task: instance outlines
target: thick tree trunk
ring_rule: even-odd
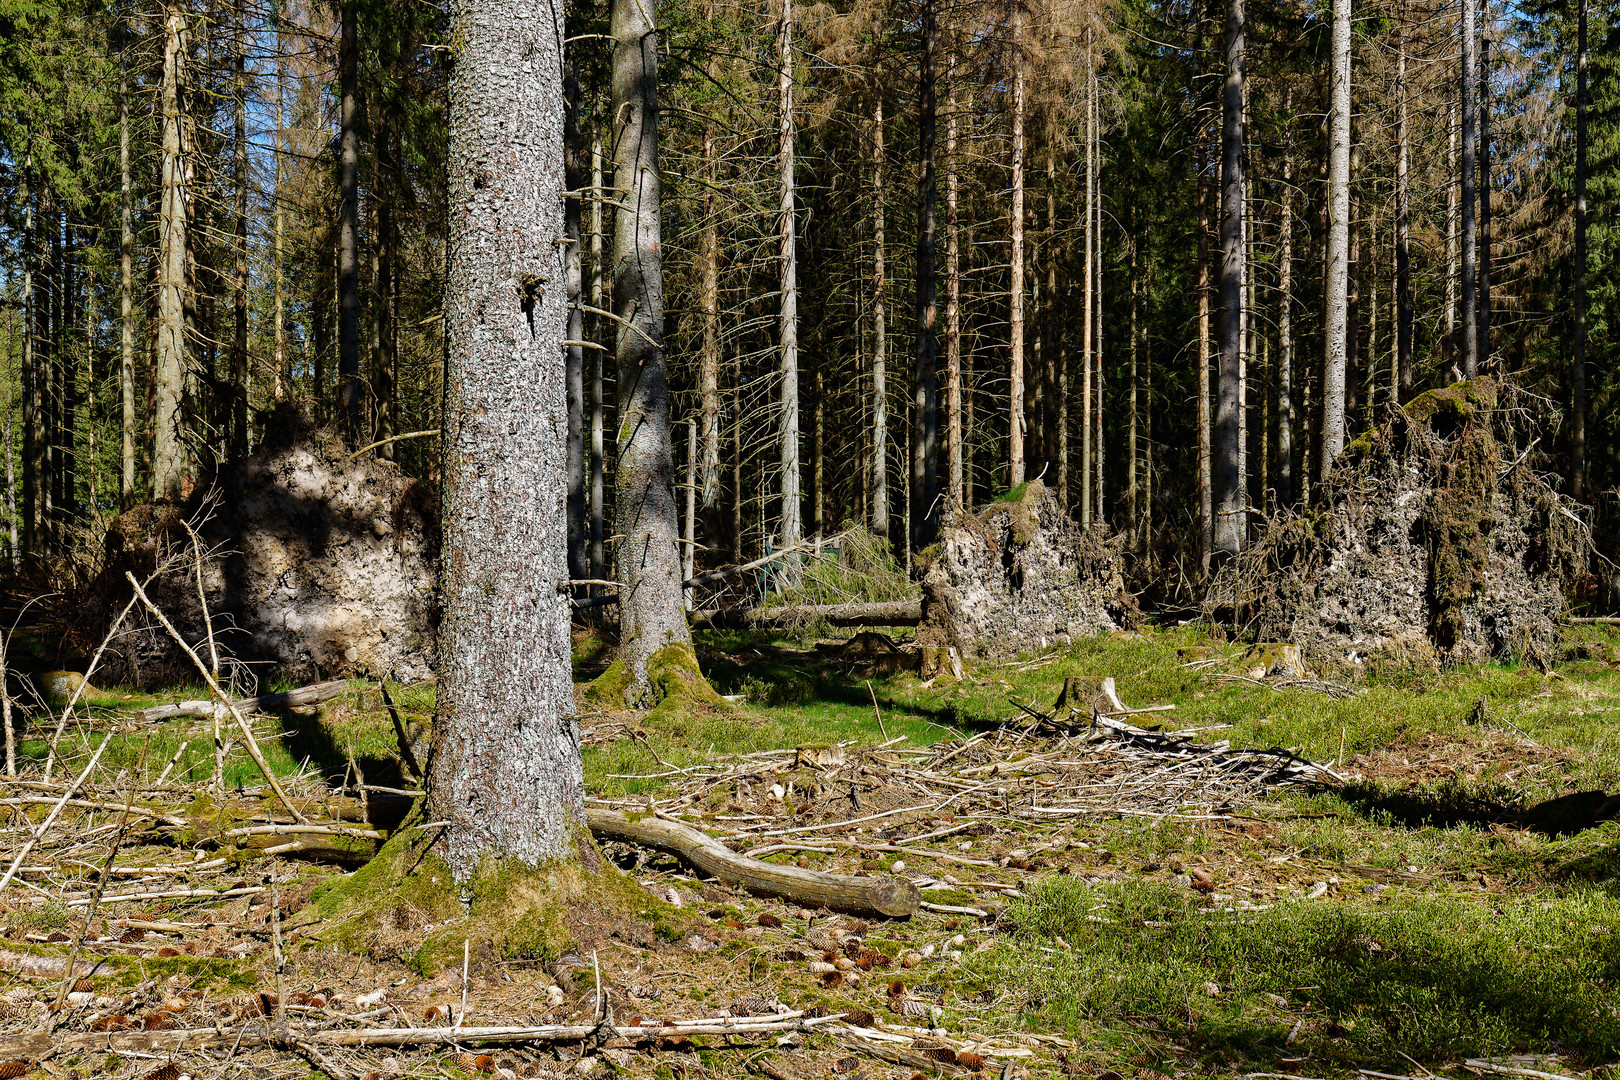
[[[1572,391],[1569,494],[1583,502],[1586,498],[1587,414],[1586,368],[1587,308],[1587,63],[1587,0],[1578,0],[1575,196],[1574,305],[1574,335],[1572,365]]]
[[[1012,24],[1012,122],[1009,293],[1010,301],[1009,324],[1009,487],[1016,487],[1025,480],[1024,352],[1024,197],[1025,105],[1026,62],[1022,52],[1022,7],[1015,7]]]
[[[689,643],[681,582],[666,364],[662,344],[664,320],[661,251],[661,196],[658,155],[657,42],[651,4],[643,0],[615,0],[610,31],[614,41],[612,116],[617,129],[614,134],[617,198],[626,206],[615,215],[615,307],[618,318],[618,465],[616,471],[616,522],[620,617],[619,657],[631,667],[632,699],[650,696],[645,664],[650,656],[671,644]]]
[[[937,31],[935,0],[922,0],[919,22],[920,47],[919,126],[919,169],[917,193],[918,233],[916,252],[916,332],[911,434],[911,549],[916,552],[932,543],[937,532],[936,489],[937,485],[936,286],[936,140],[937,92],[935,68]]]
[[[564,95],[564,126],[565,182],[570,193],[563,206],[565,243],[563,259],[568,314],[565,365],[567,420],[567,540],[570,578],[580,580],[590,577],[585,514],[585,336],[582,257],[582,202],[586,180],[579,122],[581,101],[578,75],[573,56],[565,56]],[[581,597],[586,596],[581,586],[574,591]]]
[[[1461,0],[1461,52],[1459,81],[1461,106],[1460,246],[1461,264],[1461,291],[1462,374],[1464,378],[1474,378],[1479,372],[1480,346],[1478,337],[1476,260],[1477,256],[1475,163],[1476,159],[1476,102],[1473,83],[1477,66],[1477,48],[1474,0]]]
[[[358,167],[360,110],[358,100],[358,49],[357,34],[358,0],[343,0],[339,51],[340,113],[338,265],[338,347],[339,409],[345,437],[352,442],[358,438],[362,423],[362,394],[360,360],[359,257],[358,251],[359,211]]]
[[[184,96],[185,64],[189,49],[187,18],[184,9],[172,6],[166,11],[161,95],[162,127],[160,182],[159,249],[157,271],[157,315],[154,382],[155,394],[152,493],[154,501],[180,502],[186,471],[182,405],[188,352],[186,318],[189,296],[187,275],[188,231],[191,203],[191,168],[188,153]]]
[[[1240,551],[1245,531],[1244,479],[1241,472],[1242,401],[1242,311],[1244,210],[1243,135],[1246,26],[1243,0],[1228,0],[1226,20],[1226,70],[1223,93],[1221,248],[1219,330],[1220,351],[1217,384],[1212,471],[1214,510],[1214,554],[1223,561]]]
[[[778,32],[778,121],[780,314],[778,327],[780,396],[778,411],[780,462],[779,490],[781,503],[778,536],[781,547],[797,545],[802,536],[800,454],[796,195],[793,36],[793,0],[782,0]],[[787,581],[797,582],[797,560],[789,560],[782,570]]]
[[[1333,0],[1333,12],[1327,212],[1325,351],[1321,395],[1321,425],[1317,463],[1318,479],[1324,482],[1344,445],[1347,367],[1349,360],[1349,317],[1348,306],[1350,223],[1350,130],[1351,50],[1350,0]]]
[[[571,681],[568,609],[558,584],[566,579],[566,434],[555,421],[565,411],[563,350],[566,314],[561,253],[563,157],[560,9],[530,0],[463,0],[452,8],[455,36],[466,44],[450,76],[449,275],[446,292],[447,356],[444,445],[444,542],[437,720],[428,776],[428,816],[446,823],[441,850],[457,880],[467,880],[486,856],[515,858],[527,864],[576,859],[585,829],[583,782]],[[631,33],[630,51],[639,56],[643,39]]]

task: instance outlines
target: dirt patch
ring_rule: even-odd
[[[1214,619],[1230,619],[1265,641],[1286,641],[1301,645],[1312,668],[1343,674],[1379,664],[1430,665],[1517,658],[1545,663],[1556,655],[1558,619],[1565,606],[1565,587],[1582,573],[1590,550],[1590,533],[1575,509],[1526,464],[1536,429],[1517,392],[1482,378],[1421,395],[1347,447],[1316,507],[1270,520],[1256,543],[1228,566],[1212,589],[1205,609]]]
[[[1123,537],[1107,539],[1074,523],[1040,481],[1032,481],[977,514],[956,516],[944,527],[940,543],[918,555],[923,587],[923,618],[916,637],[920,644],[953,645],[966,657],[1004,656],[1080,636],[1134,627],[1141,617],[1134,600],[1125,590],[1122,555]]]

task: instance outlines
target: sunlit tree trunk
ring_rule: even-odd
[[[1348,303],[1350,228],[1350,154],[1351,26],[1350,0],[1333,0],[1332,53],[1327,204],[1326,301],[1325,350],[1321,395],[1321,426],[1317,465],[1318,479],[1324,482],[1344,445],[1347,367],[1349,358],[1349,318]]]
[[[657,40],[650,0],[616,0],[612,7],[614,137],[617,197],[624,207],[615,216],[615,309],[618,325],[616,520],[620,636],[619,657],[629,665],[632,682],[631,699],[649,700],[654,692],[647,679],[646,660],[668,644],[690,642],[682,586],[666,361],[662,344],[664,321],[661,251],[661,191],[658,158]],[[789,501],[797,508],[796,486]],[[796,417],[790,429],[796,438]],[[796,387],[791,398],[796,411]]]
[[[154,435],[152,466],[152,492],[154,501],[178,502],[182,497],[186,468],[182,405],[188,354],[186,314],[188,303],[187,259],[191,196],[191,169],[188,154],[184,97],[185,66],[189,47],[186,15],[182,8],[172,6],[166,10],[161,93],[162,133],[160,175],[161,190],[158,235]]]
[[[1578,0],[1575,196],[1574,305],[1574,337],[1572,363],[1572,407],[1570,445],[1570,495],[1581,500],[1586,499],[1587,411],[1586,364],[1587,312],[1587,82],[1587,0]]]
[[[1093,210],[1096,200],[1096,137],[1097,119],[1094,113],[1092,88],[1096,79],[1093,37],[1088,29],[1086,81],[1083,90],[1085,97],[1085,132],[1084,253],[1082,316],[1082,371],[1080,404],[1081,422],[1080,475],[1080,524],[1088,527],[1092,519],[1091,481],[1092,463],[1092,439],[1091,416],[1095,321],[1093,307],[1095,291],[1093,254],[1100,238],[1096,234]]]
[[[233,305],[233,326],[229,382],[229,458],[237,462],[248,454],[250,440],[249,421],[248,313],[249,296],[248,217],[249,160],[246,121],[248,86],[246,64],[246,9],[243,0],[237,0],[235,12],[234,68],[235,212]]]
[[[1276,384],[1277,440],[1276,445],[1276,487],[1279,504],[1286,508],[1294,503],[1293,422],[1293,376],[1294,330],[1292,315],[1294,190],[1290,142],[1285,131],[1283,142],[1282,201],[1279,224],[1278,349]],[[1291,103],[1285,99],[1284,116],[1291,119]]]
[[[959,178],[956,158],[958,126],[954,50],[947,73],[946,164],[946,292],[945,329],[947,376],[947,451],[949,494],[952,506],[960,511],[965,505],[964,493],[960,294]]]
[[[1479,171],[1479,207],[1478,314],[1479,324],[1477,345],[1481,361],[1489,363],[1492,346],[1492,306],[1491,291],[1492,257],[1491,160],[1490,152],[1492,99],[1490,89],[1490,53],[1492,37],[1486,0],[1479,0],[1481,40],[1479,55],[1479,98],[1478,117],[1479,139],[1478,163]]]
[[[1474,0],[1461,0],[1461,56],[1459,77],[1461,108],[1460,246],[1461,264],[1461,291],[1462,375],[1471,379],[1479,373],[1480,345],[1478,336],[1476,259],[1477,255],[1476,207],[1477,201],[1475,172],[1477,143],[1476,134],[1476,102],[1473,85],[1477,69],[1477,48]]]
[[[447,354],[444,447],[444,548],[437,713],[429,765],[427,815],[440,823],[437,848],[458,881],[469,879],[487,856],[525,862],[577,861],[588,838],[584,825],[583,780],[570,667],[570,619],[558,582],[566,579],[566,433],[557,422],[565,410],[563,342],[567,315],[561,256],[563,171],[561,8],[533,0],[460,0],[451,6],[455,39],[464,43],[450,76],[449,275],[446,291]]]
[[[879,538],[888,538],[890,513],[887,464],[886,317],[885,214],[886,180],[884,104],[881,78],[874,83],[872,135],[873,260],[872,281],[872,314],[873,322],[871,408],[872,449],[871,470],[871,529]],[[880,8],[874,8],[872,27],[874,72],[880,71],[882,28]]]
[[[935,0],[923,0],[919,18],[919,167],[917,194],[918,232],[916,251],[916,333],[911,432],[911,547],[916,552],[933,542],[937,524],[935,493],[937,485],[936,344],[936,142],[937,92],[935,68],[937,30]]]
[[[1022,7],[1015,7],[1012,24],[1012,126],[1009,285],[1010,306],[1009,321],[1009,486],[1016,487],[1025,480],[1024,348],[1024,182],[1026,62],[1022,52]]]
[[[1244,211],[1243,136],[1246,25],[1243,0],[1228,0],[1226,18],[1226,71],[1223,91],[1221,247],[1219,329],[1220,355],[1218,368],[1212,469],[1214,509],[1214,553],[1223,560],[1240,551],[1245,531],[1244,480],[1241,469],[1242,453],[1242,312]]]
[[[119,97],[120,219],[120,338],[121,462],[120,507],[127,509],[136,502],[136,433],[133,256],[134,242],[132,185],[130,166],[130,130],[128,64],[128,22],[121,18],[119,26],[120,92]]]
[[[567,303],[567,343],[564,347],[567,419],[567,541],[570,578],[580,580],[590,576],[585,500],[586,492],[585,428],[585,336],[582,253],[582,202],[586,180],[579,118],[581,95],[575,59],[565,47],[563,97],[564,167],[565,183],[570,194],[563,207],[564,236],[563,265]],[[575,595],[587,596],[583,587],[574,588]]]
[[[1396,87],[1398,115],[1395,208],[1395,282],[1396,334],[1395,365],[1396,371],[1395,402],[1402,405],[1411,397],[1413,386],[1412,359],[1413,331],[1413,311],[1410,256],[1409,187],[1409,89],[1407,79],[1407,41],[1406,34],[1407,0],[1403,0],[1400,17],[1401,23],[1397,43],[1397,74]]]
[[[778,32],[778,142],[779,200],[778,223],[780,282],[779,347],[779,391],[780,507],[779,544],[784,548],[796,545],[802,537],[800,459],[797,252],[793,34],[793,0],[782,0]],[[783,573],[789,581],[796,580],[796,557],[783,560]]]
[[[590,352],[591,371],[590,384],[590,472],[589,577],[603,580],[607,572],[605,553],[605,371],[607,352],[606,348],[592,348]],[[600,124],[592,112],[592,171],[590,304],[599,311],[605,310],[604,279],[604,158]],[[590,340],[600,347],[609,336],[601,331],[602,320],[597,317],[597,330]]]

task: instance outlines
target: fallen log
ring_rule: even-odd
[[[245,714],[320,704],[338,695],[349,685],[346,680],[333,680],[314,684],[281,693],[263,695],[237,700],[233,703],[238,711]],[[229,716],[229,710],[218,702],[211,700],[189,700],[140,710],[137,715],[140,720],[149,722],[180,717],[211,718],[217,708],[223,716]]]
[[[719,1017],[629,1025],[583,1024],[539,1026],[323,1029],[294,1027],[279,1036],[263,1021],[241,1027],[81,1033],[42,1032],[0,1040],[0,1059],[36,1060],[48,1052],[88,1051],[165,1053],[231,1047],[276,1047],[293,1040],[320,1047],[411,1046],[465,1044],[517,1044],[533,1042],[575,1042],[599,1036],[617,1037],[640,1043],[699,1035],[746,1035],[809,1029],[843,1020],[842,1012],[812,1019],[799,1011],[773,1016],[746,1018]]]
[[[811,908],[822,907],[859,915],[908,916],[916,912],[922,898],[913,883],[898,877],[853,877],[772,864],[734,852],[713,838],[681,823],[653,817],[631,819],[618,810],[587,808],[587,825],[599,839],[620,841],[671,853],[716,879],[761,895],[776,896]]]
[[[915,626],[922,620],[921,599],[913,600],[822,605],[751,606],[701,610],[690,614],[689,625],[693,629],[786,628],[819,619],[840,627],[863,626]]]

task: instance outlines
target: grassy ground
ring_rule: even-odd
[[[799,641],[740,634],[705,635],[698,652],[717,690],[740,698],[738,710],[661,718],[584,712],[586,785],[594,797],[669,794],[687,769],[729,755],[840,741],[918,747],[996,729],[1026,705],[1049,706],[1068,676],[1112,677],[1128,705],[1174,704],[1146,719],[1201,740],[1293,749],[1346,777],[1339,788],[1272,794],[1206,821],[1096,816],[1038,824],[984,821],[905,858],[912,870],[977,879],[926,898],[996,911],[986,921],[932,913],[871,928],[867,941],[890,959],[929,943],[939,951],[921,967],[872,975],[858,990],[825,990],[799,956],[818,921],[813,914],[708,888],[662,857],[633,859],[638,878],[670,886],[720,946],[702,955],[623,937],[603,950],[603,971],[645,1008],[682,1016],[755,992],[790,1004],[882,1010],[887,979],[935,999],[947,1031],[1054,1035],[1033,1059],[1009,1059],[1027,1072],[1154,1080],[1161,1074],[1354,1076],[1356,1068],[1419,1076],[1426,1070],[1457,1075],[1465,1058],[1531,1054],[1517,1064],[1559,1073],[1605,1066],[1620,1054],[1620,823],[1541,833],[1516,823],[1531,807],[1573,792],[1620,789],[1620,669],[1607,660],[1618,639],[1582,631],[1585,658],[1556,665],[1377,674],[1349,698],[1222,677],[1238,647],[1214,646],[1190,628],[1091,639],[1007,661],[970,666],[963,681],[865,673]],[[328,706],[259,721],[258,735],[277,773],[339,781],[353,758],[372,784],[400,783],[396,738],[375,688],[358,683]],[[204,722],[178,721],[115,731],[106,761],[152,778],[172,759],[171,778],[202,782],[213,770],[212,728]],[[70,762],[81,761],[116,719],[155,700],[112,690],[91,696],[89,722],[69,727]],[[872,856],[877,829],[842,850],[770,855],[843,872],[890,869],[894,855]],[[12,900],[12,940],[35,941],[71,921],[63,908]],[[352,960],[355,984],[433,986],[396,963],[410,952],[403,944],[382,964]],[[396,690],[405,723],[419,726],[432,714],[432,686]],[[522,967],[503,967],[486,984],[508,1006],[524,995]],[[717,1045],[699,1056],[704,1071],[741,1073],[744,1060]],[[835,1048],[781,1066],[796,1080],[833,1066]],[[238,749],[227,764],[227,786],[256,787],[252,766]],[[575,657],[577,681],[601,667],[599,647],[584,639]],[[333,870],[306,862],[281,878],[307,889]],[[722,821],[736,793],[715,791],[693,808]],[[330,956],[311,953],[298,962],[311,980],[332,979]],[[21,753],[42,757],[48,727],[37,717]],[[140,909],[145,918],[191,918],[179,902]],[[670,1076],[669,1063],[654,1055],[621,1070]],[[862,1061],[868,1076],[910,1077],[913,1069]],[[747,810],[785,814],[764,795]],[[949,856],[978,860],[967,872]],[[162,699],[204,696],[195,688]]]

